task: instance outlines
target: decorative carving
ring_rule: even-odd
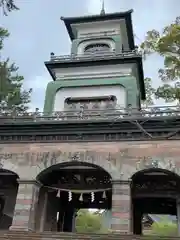
[[[81,160],[80,155],[80,153],[78,152],[76,153],[74,153],[72,157],[71,156],[72,161],[80,161]]]
[[[136,163],[136,170],[138,171],[146,169],[155,168],[167,169],[167,170],[175,172],[176,170],[177,172],[176,166],[175,168],[175,164],[172,159],[165,160],[153,158],[149,156],[148,157],[144,157],[140,160],[137,162]]]
[[[133,187],[133,193],[139,193],[137,194],[144,193],[158,193],[158,194],[162,193],[173,192],[177,192],[178,188],[177,183],[174,181],[163,181],[165,179],[162,179],[162,181],[155,180],[156,181],[148,181],[146,182],[144,181],[140,183],[135,184]]]
[[[88,47],[87,45],[84,51],[86,53],[90,54],[94,54],[98,52],[98,53],[101,52],[106,52],[110,51],[110,48],[108,44],[102,43],[91,43],[93,44],[89,44]]]
[[[9,153],[11,154],[5,153],[0,153],[0,160],[5,159],[9,162],[15,162],[17,165],[22,166],[36,166],[39,172],[53,165],[64,163],[72,162],[72,161],[92,164],[102,168],[112,176],[118,180],[121,175],[121,171],[120,169],[121,165],[119,159],[116,162],[116,154],[111,153],[107,152],[92,152],[88,151],[72,152],[64,152],[60,150],[56,150],[58,151],[36,152],[29,152]]]
[[[97,185],[100,186],[110,186],[111,184],[111,178],[105,173],[101,171],[102,172],[93,169],[89,170],[85,169],[81,169],[81,171],[72,170],[72,169],[70,170],[62,170],[58,173],[57,178],[58,179],[57,184],[59,184],[55,187],[62,187],[60,186],[70,185],[76,187],[85,186],[89,187],[91,186],[97,187]]]

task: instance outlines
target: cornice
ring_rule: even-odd
[[[137,121],[132,119],[111,121],[110,120],[106,121],[83,121],[81,120],[72,122],[62,121],[31,122],[27,123],[23,122],[7,124],[0,124],[0,143],[12,143],[55,142],[96,142],[127,141],[144,141],[171,140],[175,140],[180,139],[180,117],[176,117],[172,118],[160,117],[162,118],[145,119]]]

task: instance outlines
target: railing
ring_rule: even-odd
[[[89,110],[84,110],[82,109],[78,111],[77,110],[71,111],[62,111],[49,113],[45,113],[36,111],[37,112],[18,113],[14,111],[2,112],[1,110],[0,117],[0,123],[4,122],[5,123],[15,121],[31,122],[42,121],[76,121],[95,120],[93,121],[108,120],[115,121],[119,119],[128,119],[157,118],[162,117],[160,118],[175,117],[180,117],[180,106],[172,106],[170,107],[154,107],[144,108],[140,110],[131,108],[106,109],[100,110],[101,109]]]
[[[67,61],[67,62],[71,61],[75,61],[92,60],[97,60],[109,58],[108,59],[124,58],[128,58],[136,56],[142,56],[142,53],[136,50],[133,51],[125,51],[120,53],[114,52],[116,51],[101,52],[90,54],[85,53],[80,55],[81,54],[64,55],[60,56],[56,56],[52,53],[51,52],[51,56],[50,60],[53,61],[58,61],[56,62],[63,61],[61,62]]]

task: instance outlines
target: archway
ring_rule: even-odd
[[[17,174],[11,171],[4,169],[0,169],[0,230],[7,230],[11,226],[13,218],[14,210],[16,202],[17,193],[18,189],[18,178],[19,178]]]
[[[51,166],[43,171],[37,176],[37,180],[42,184],[39,200],[39,211],[37,214],[39,220],[36,226],[37,229],[41,231],[58,231],[71,232],[75,230],[74,228],[75,218],[76,214],[79,209],[87,209],[91,208],[98,209],[111,209],[112,201],[112,193],[111,176],[105,170],[98,166],[93,164],[82,162],[67,162]]]
[[[147,169],[140,171],[136,173],[132,176],[131,190],[132,202],[132,230],[134,234],[142,234],[142,219],[144,215],[152,214],[173,215],[177,215],[177,208],[178,208],[177,204],[180,192],[180,177],[176,174],[167,170],[156,168],[158,169],[153,168]]]

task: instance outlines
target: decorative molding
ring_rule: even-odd
[[[124,66],[117,64],[119,65],[114,66],[114,65],[103,66],[93,67],[81,67],[77,68],[71,67],[73,68],[68,68],[54,69],[56,77],[59,80],[68,80],[79,79],[106,78],[116,77],[123,76],[127,76],[132,75],[132,71],[134,64],[128,64],[122,65]],[[84,57],[86,56],[85,54]]]
[[[86,74],[82,72],[82,73],[78,75],[74,74],[70,75],[72,74],[68,75],[69,74],[62,76],[64,75],[59,76],[56,72],[55,75],[56,73],[56,79],[59,80],[72,80],[76,79],[75,80],[83,79],[87,80],[85,79],[94,79],[96,78],[101,79],[101,78],[103,79],[108,78],[128,76],[132,76],[132,70],[128,70],[124,69],[126,71],[123,71],[123,70],[116,73],[106,73],[108,74],[100,73],[90,73]]]
[[[110,47],[110,51],[113,51],[114,50],[116,46],[114,41],[111,39],[108,38],[110,37],[105,37],[107,38],[97,39],[91,39],[82,41],[78,46],[78,54],[84,54],[85,48],[90,45],[92,44],[96,44],[98,43],[102,44],[106,44]]]
[[[87,115],[87,120],[85,114],[73,115],[74,119],[70,118],[66,119],[62,112],[57,112],[57,114],[45,115],[28,113],[30,114],[27,116],[1,116],[0,121],[0,144],[7,143],[34,143],[38,142],[41,143],[48,142],[52,143],[65,142],[99,142],[122,141],[141,141],[174,140],[180,140],[180,129],[179,127],[180,123],[179,110],[175,112],[169,112],[169,115],[162,115],[166,112],[150,113],[135,112],[133,109],[123,113],[116,110],[117,115],[110,116],[106,116],[104,110],[98,114],[102,114],[102,118],[97,118],[97,115],[88,117],[90,114]],[[4,132],[4,126],[6,126],[6,132]],[[71,131],[69,131],[69,127],[71,127]],[[28,131],[26,130],[28,125]],[[105,116],[103,120],[103,115]]]
[[[127,179],[129,180],[112,180],[112,184],[125,185],[129,185],[131,183],[131,179]]]
[[[19,179],[17,180],[19,184],[25,184],[34,185],[40,187],[44,185],[40,183],[40,182],[36,180],[26,179]]]
[[[10,133],[5,135],[1,135],[0,138],[0,144],[7,143],[16,143],[14,144],[21,143],[56,143],[65,142],[63,143],[70,142],[96,142],[127,141],[145,141],[150,140],[150,141],[154,140],[140,132],[131,133],[124,131],[125,132],[117,133],[110,133],[102,134],[104,133],[96,134],[95,133],[89,134],[84,133],[74,134],[69,134],[64,135],[60,134],[47,134],[38,134],[30,135],[32,134],[27,135],[21,134],[17,135],[13,135]],[[166,140],[166,136],[162,137],[162,131],[158,132],[153,133],[153,136],[155,141],[160,140]],[[180,140],[180,132],[173,137],[171,137],[171,140]],[[164,136],[165,134],[167,132],[164,132]]]
[[[165,169],[170,171],[175,172],[179,174],[180,171],[176,166],[173,160],[171,159],[166,160],[155,158],[148,156],[149,157],[144,157],[144,158],[137,162],[136,163],[136,170],[139,171],[147,169],[159,169],[157,168],[161,169]]]

